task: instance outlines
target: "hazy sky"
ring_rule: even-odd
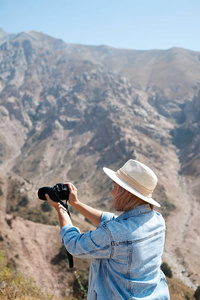
[[[200,0],[0,0],[0,27],[5,31],[11,33],[16,33],[32,30],[45,33],[56,38],[60,38],[69,43],[74,43],[90,45],[106,45],[121,48],[137,49],[141,50],[152,49],[167,49],[175,46],[200,51]]]

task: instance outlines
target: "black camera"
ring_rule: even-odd
[[[45,196],[45,194],[48,194],[51,199],[56,202],[61,202],[59,201],[64,200],[68,201],[69,195],[69,189],[67,185],[62,183],[57,183],[55,186],[51,187],[41,187],[38,191],[38,198],[42,200],[47,200]]]

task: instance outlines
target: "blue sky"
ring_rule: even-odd
[[[45,33],[56,38],[60,38],[66,42],[89,45],[106,45],[118,48],[122,48],[142,50],[157,49],[168,49],[175,46],[193,50],[200,51],[200,0],[0,0],[0,28],[9,33],[16,33],[32,30]]]

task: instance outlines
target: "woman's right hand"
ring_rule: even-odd
[[[69,190],[69,198],[68,203],[74,208],[81,214],[90,221],[97,226],[98,226],[101,220],[102,212],[102,211],[95,209],[85,204],[78,200],[77,193],[77,189],[72,183],[68,182],[64,183],[68,186]]]

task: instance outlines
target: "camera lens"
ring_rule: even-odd
[[[51,199],[52,197],[53,190],[52,187],[41,187],[38,191],[38,198],[42,200],[47,200],[45,196],[45,194],[48,194],[50,197]],[[52,200],[54,200],[53,198]]]

